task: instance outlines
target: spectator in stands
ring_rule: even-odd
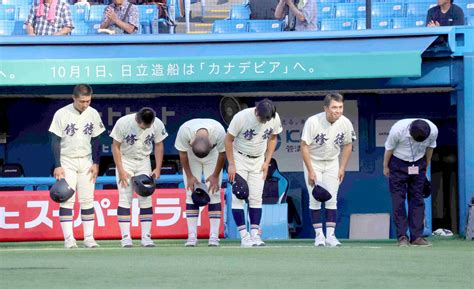
[[[90,3],[86,0],[79,0],[73,5],[76,6],[81,6],[85,8],[90,9]]]
[[[137,32],[140,24],[139,19],[139,12],[137,6],[128,2],[127,0],[113,0],[113,3],[108,6],[105,11],[103,21],[100,27],[102,29],[107,29],[115,31],[116,34],[132,34]]]
[[[291,23],[295,21],[294,28],[295,31],[317,31],[316,19],[317,21],[317,7],[316,0],[280,0],[275,10],[275,18],[279,19],[283,19],[287,13],[290,31],[293,26]]]
[[[69,5],[66,1],[56,0],[40,0],[39,2],[32,5],[28,18],[25,22],[26,30],[28,35],[68,35],[74,28],[71,12]]]
[[[453,4],[453,0],[437,0],[438,5],[429,9],[428,11],[426,23],[428,27],[449,26],[464,25],[465,20],[463,10],[457,5]]]

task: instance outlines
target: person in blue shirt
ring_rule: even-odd
[[[465,21],[463,10],[458,5],[453,4],[453,0],[437,0],[438,5],[433,7],[429,9],[427,14],[426,25],[429,27],[447,26],[451,26],[464,25]]]

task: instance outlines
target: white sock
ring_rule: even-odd
[[[145,222],[141,222],[141,227],[142,237],[148,234],[149,235],[151,235],[151,226],[152,222],[148,222],[149,221]]]
[[[259,232],[259,230],[257,229],[251,229],[251,235],[252,237],[256,236]]]
[[[130,239],[131,238],[130,231],[130,222],[119,222],[120,231],[121,231],[122,238],[127,235]]]
[[[324,237],[323,233],[323,229],[321,228],[316,228],[315,230],[316,236],[318,236],[323,235]]]
[[[216,237],[216,239],[219,235],[220,221],[220,217],[219,219],[215,218],[211,218],[210,221],[210,237]]]
[[[72,221],[70,222],[60,222],[63,234],[65,240],[70,238],[74,238],[73,233],[73,223]]]
[[[83,221],[84,239],[89,238],[93,238],[94,225],[94,221]]]
[[[187,218],[188,232],[188,236],[197,236],[197,226],[198,218],[194,218],[195,217],[191,218]],[[211,224],[212,226],[212,223]]]
[[[331,237],[335,237],[335,228],[333,227],[327,227],[326,229],[328,238],[329,236]]]
[[[246,237],[247,235],[248,237],[248,233],[249,234],[247,230],[240,230],[239,232],[242,239]]]

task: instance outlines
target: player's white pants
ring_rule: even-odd
[[[142,159],[140,160],[136,159],[132,159],[122,156],[122,163],[125,170],[131,177],[142,174],[151,175],[151,163],[149,158]],[[119,174],[116,168],[116,178],[117,186],[119,193],[119,206],[125,208],[130,208],[132,203],[133,195],[133,186],[131,182],[131,178],[128,179],[128,187],[123,187],[119,182]],[[151,196],[145,197],[138,196],[139,203],[141,208],[147,208],[152,207],[152,200]]]
[[[330,200],[325,203],[325,209],[337,209],[337,194],[339,186],[338,174],[339,168],[339,159],[334,160],[326,161],[316,161],[312,160],[312,167],[316,174],[317,182],[321,182],[323,187],[328,190],[332,197]],[[304,175],[307,188],[309,195],[310,202],[310,206],[309,206],[311,210],[317,210],[321,209],[321,203],[314,199],[312,192],[313,186],[308,185],[308,172],[306,167],[303,162],[304,171]]]
[[[234,150],[234,156],[236,171],[242,178],[246,180],[249,188],[249,206],[253,208],[262,208],[262,202],[264,183],[263,174],[261,170],[264,162],[264,156],[257,158],[250,158],[241,154]],[[232,209],[243,209],[243,207],[245,200],[239,200],[233,193],[232,198]]]
[[[200,182],[203,174],[204,176],[204,180],[208,178],[214,172],[219,154],[218,150],[212,150],[209,155],[204,158],[197,158],[191,150],[187,152],[190,169],[194,177]],[[222,202],[221,201],[220,195],[221,197],[220,190],[218,192],[210,194],[210,204],[214,204]],[[191,196],[192,191],[186,190],[186,204],[193,204]],[[185,172],[183,169],[183,173],[185,188],[187,188],[187,177]],[[219,188],[222,181],[222,169],[218,177],[219,184]]]
[[[89,209],[93,208],[94,194],[94,188],[95,184],[91,181],[91,176],[89,171],[93,164],[91,155],[78,158],[70,158],[62,155],[60,159],[61,163],[61,166],[64,170],[66,181],[70,187],[74,189],[76,193],[67,201],[60,204],[60,207],[71,209],[74,207],[77,192],[79,202],[81,206],[81,209]]]

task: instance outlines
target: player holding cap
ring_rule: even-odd
[[[342,244],[336,238],[335,233],[337,210],[337,194],[339,185],[343,180],[345,173],[345,169],[352,151],[352,143],[356,138],[353,126],[349,119],[343,116],[343,105],[344,99],[342,95],[337,93],[327,94],[324,100],[324,112],[314,115],[307,119],[304,126],[301,139],[301,153],[304,163],[304,174],[308,192],[309,192],[311,217],[316,236],[314,246],[327,246],[332,247],[339,246]],[[326,218],[326,236],[323,234],[321,216],[321,203],[315,197],[318,190],[312,193],[315,186],[320,185],[331,194],[331,198],[325,202]],[[342,150],[341,160],[339,162],[339,156]]]
[[[150,176],[156,179],[160,178],[160,173],[164,151],[163,141],[168,135],[163,123],[157,118],[154,110],[148,107],[144,107],[136,113],[131,114],[121,117],[116,123],[110,135],[113,139],[112,150],[114,160],[116,167],[116,176],[119,195],[119,205],[117,210],[117,214],[122,237],[121,244],[125,249],[133,246],[130,231],[130,207],[132,203],[133,191],[133,187],[131,183],[131,177],[143,174]],[[151,196],[145,197],[139,196],[141,232],[141,245],[145,247],[153,247],[155,246],[151,236],[152,214],[153,214]],[[152,172],[151,168],[150,155],[154,149],[156,166]]]
[[[249,195],[248,199],[249,207],[249,216],[251,227],[250,235],[245,226],[244,206],[245,201],[232,194],[232,213],[240,234],[242,247],[263,246],[265,245],[260,236],[260,225],[262,210],[262,199],[264,183],[268,171],[268,167],[277,144],[277,134],[281,133],[282,129],[280,118],[272,101],[265,99],[257,103],[256,107],[244,109],[236,114],[233,118],[229,126],[225,140],[225,145],[228,162],[228,173],[230,182],[234,182],[234,179],[237,173],[247,182],[249,189]]]
[[[84,247],[89,248],[99,247],[93,236],[95,215],[93,206],[95,181],[99,170],[100,148],[99,136],[103,133],[105,129],[98,112],[90,106],[93,90],[88,84],[78,84],[73,91],[73,103],[58,110],[54,115],[49,131],[51,133],[52,147],[55,163],[53,175],[57,180],[65,179],[70,188],[77,192],[81,210],[81,216],[84,232]],[[60,205],[59,217],[65,241],[65,248],[78,248],[73,233],[73,210],[75,199],[75,194]]]
[[[208,205],[208,209],[210,221],[210,235],[208,245],[214,247],[219,245],[219,240],[218,236],[221,217],[221,196],[220,191],[222,175],[222,171],[225,160],[225,149],[224,144],[225,130],[220,123],[212,119],[193,119],[184,123],[179,129],[175,143],[175,147],[179,152],[180,160],[182,165],[184,181],[186,189],[186,216],[188,228],[188,237],[185,247],[195,247],[197,244],[197,225],[199,213],[199,204],[193,203],[192,194],[196,186],[200,183],[203,175],[207,186],[207,192],[201,192],[210,195],[210,201]]]

